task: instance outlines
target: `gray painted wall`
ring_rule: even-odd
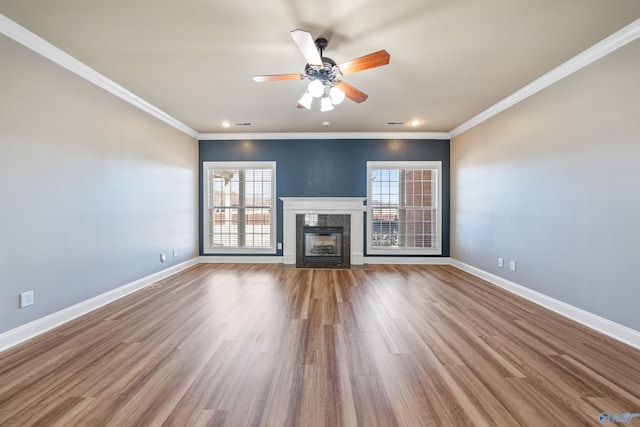
[[[451,251],[454,258],[633,329],[640,330],[640,164],[640,41],[635,41],[452,140],[451,153],[452,186]],[[516,273],[497,267],[497,257],[518,261]]]
[[[197,255],[197,155],[197,141],[161,122],[8,39],[0,35],[0,239],[0,333],[70,306],[191,258]],[[35,305],[18,309],[18,294],[27,290],[35,290]],[[164,251],[168,256],[167,262],[161,265],[159,254]],[[178,249],[178,257],[172,257],[173,248]]]

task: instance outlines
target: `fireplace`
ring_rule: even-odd
[[[351,265],[351,258],[350,254],[351,248],[350,216],[343,214],[297,214],[295,218],[296,222],[296,252],[295,265],[302,266],[311,264],[315,267],[322,264],[335,265]]]
[[[364,232],[364,198],[356,197],[280,197],[283,203],[283,265],[298,265],[304,263],[302,250],[303,240],[302,226],[320,226],[343,227],[343,245],[342,252],[344,265],[363,265],[364,258],[363,254]]]
[[[317,226],[304,226],[303,229],[302,250],[304,263],[336,263],[341,264],[343,261],[343,227]]]

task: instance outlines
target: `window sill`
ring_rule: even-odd
[[[430,249],[405,249],[401,248],[395,249],[381,249],[367,248],[367,256],[374,256],[378,255],[393,256],[438,256],[442,255],[442,251],[440,248]]]
[[[255,248],[241,248],[235,247],[233,248],[210,248],[203,250],[203,255],[269,255],[275,255],[278,251],[274,248],[261,249]]]

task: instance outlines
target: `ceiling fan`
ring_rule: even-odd
[[[310,79],[308,89],[298,102],[298,108],[311,108],[313,98],[321,98],[321,111],[330,111],[346,97],[357,103],[363,102],[368,98],[366,94],[341,80],[343,76],[353,73],[388,64],[391,56],[384,50],[379,51],[338,64],[330,58],[321,56],[328,45],[328,41],[324,38],[319,38],[314,41],[312,35],[306,31],[297,29],[290,32],[291,35],[307,62],[305,67],[304,74],[255,75],[253,81],[259,82]]]

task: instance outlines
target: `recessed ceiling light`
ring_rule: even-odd
[[[225,128],[229,128],[231,125],[231,123],[227,121],[223,121],[225,122],[222,122],[222,126]]]
[[[420,125],[424,122],[421,120],[417,119],[414,119],[409,122],[409,126],[415,127]]]
[[[326,121],[322,122],[322,125],[325,126],[329,126],[330,124],[330,122],[329,121]]]

